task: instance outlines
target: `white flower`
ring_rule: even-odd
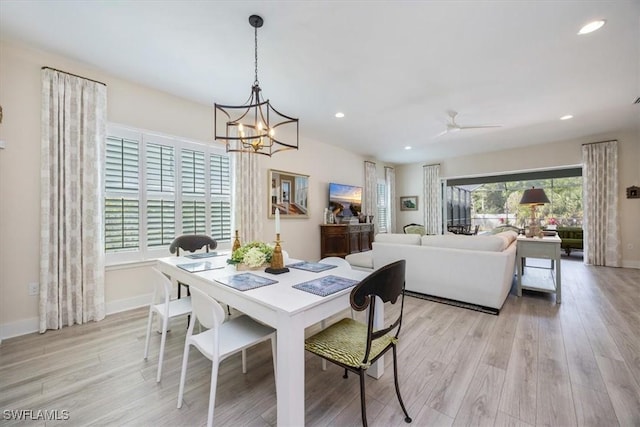
[[[255,247],[248,250],[245,254],[242,262],[252,268],[259,267],[266,262],[266,255],[258,248]]]

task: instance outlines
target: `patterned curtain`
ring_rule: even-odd
[[[104,189],[103,180],[104,144],[106,133],[107,94],[105,85],[61,72],[46,68],[42,72],[41,209],[40,270],[39,329],[42,334],[48,329],[59,329],[66,326],[100,320],[105,317],[104,285],[104,232],[103,217]]]
[[[425,165],[423,168],[424,180],[423,178],[424,220],[425,230],[426,234],[442,234],[442,203],[440,177],[440,164],[435,165]]]
[[[233,208],[235,216],[234,218],[235,228],[239,230],[240,242],[242,244],[261,239],[263,219],[263,208],[265,201],[262,190],[266,186],[265,179],[261,179],[260,172],[260,155],[243,152],[235,152],[232,157],[234,165],[233,170],[234,180],[233,178],[234,191]]]
[[[390,167],[385,167],[385,181],[388,192],[389,201],[388,205],[389,209],[387,229],[389,233],[396,233],[396,205],[395,201],[396,197],[395,186],[395,172],[394,168]]]
[[[583,167],[584,231],[585,238],[584,255],[584,263],[593,265],[621,267],[621,244],[619,227],[618,202],[618,164],[617,141],[608,141],[603,143],[586,144],[582,146]]]
[[[366,215],[376,215],[377,211],[377,177],[376,164],[369,161],[364,161],[365,171],[364,204],[362,213]]]

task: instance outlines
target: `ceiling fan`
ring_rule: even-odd
[[[458,113],[454,111],[449,111],[447,112],[451,120],[449,124],[447,122],[446,129],[437,135],[435,136],[438,137],[450,133],[457,132],[463,130],[474,129],[491,128],[502,127],[502,125],[483,125],[463,126],[459,125],[456,121],[456,117]]]

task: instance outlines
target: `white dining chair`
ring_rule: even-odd
[[[266,340],[271,340],[272,354],[275,376],[276,368],[276,331],[272,328],[257,322],[245,315],[225,321],[225,313],[219,303],[198,288],[191,286],[191,293],[193,311],[186,336],[177,405],[178,409],[182,406],[190,346],[194,346],[206,357],[212,361],[211,382],[207,422],[207,426],[213,426],[216,389],[219,363],[228,357]],[[207,331],[193,335],[194,325],[197,320]],[[243,353],[243,373],[246,373],[245,355]]]
[[[161,339],[157,375],[157,383],[161,380],[162,367],[169,319],[190,314],[192,311],[191,297],[187,297],[171,300],[170,296],[172,283],[165,275],[155,268],[152,268],[154,279],[154,289],[153,298],[150,304],[144,354],[145,361],[148,355],[153,320],[155,313],[159,316],[161,323]]]

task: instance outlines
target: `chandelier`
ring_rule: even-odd
[[[280,151],[292,149],[298,149],[298,119],[282,114],[273,107],[268,99],[263,99],[258,79],[257,29],[263,25],[263,19],[256,15],[251,15],[248,20],[255,32],[255,77],[250,96],[244,105],[239,106],[223,105],[215,103],[214,122],[215,130],[215,140],[225,142],[227,152],[245,152],[265,155],[269,157]]]

